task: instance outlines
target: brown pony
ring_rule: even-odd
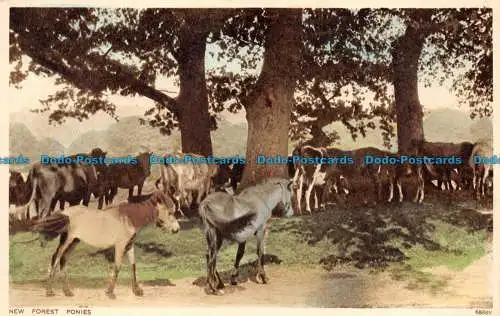
[[[132,266],[132,290],[135,295],[142,296],[143,292],[137,283],[134,249],[134,243],[140,229],[153,222],[163,229],[175,233],[179,232],[180,226],[174,215],[175,210],[173,201],[160,191],[155,191],[148,200],[138,203],[124,203],[101,210],[79,205],[68,208],[62,211],[34,221],[32,225],[32,230],[36,231],[61,234],[59,245],[53,255],[47,284],[46,295],[51,296],[55,295],[52,289],[52,285],[58,263],[64,276],[63,292],[67,296],[74,296],[69,287],[66,262],[68,255],[80,241],[104,249],[114,247],[115,253],[115,260],[106,293],[109,298],[115,299],[114,290],[117,276],[125,253],[127,254],[129,261]]]

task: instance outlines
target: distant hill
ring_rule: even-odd
[[[49,137],[55,139],[66,147],[70,145],[76,138],[80,134],[89,131],[106,129],[110,125],[116,121],[106,114],[98,113],[100,114],[92,116],[87,120],[81,121],[81,122],[73,118],[67,118],[63,124],[48,125],[48,121],[49,113],[43,113],[40,114],[31,112],[30,109],[25,108],[19,112],[14,112],[9,114],[10,123],[22,123],[29,127],[29,129],[37,138],[42,137]],[[128,106],[124,106],[121,111],[127,111],[129,107]]]
[[[474,142],[480,140],[487,139],[491,140],[493,133],[493,127],[491,118],[486,118],[471,120],[467,113],[452,109],[438,109],[429,112],[424,118],[424,129],[425,139],[429,141],[442,142],[458,142],[467,141]],[[345,149],[351,149],[370,146],[383,149],[383,139],[380,130],[368,130],[366,137],[358,136],[355,142],[346,128],[340,123],[335,122],[324,130],[336,130],[341,138],[338,147]],[[395,152],[397,149],[397,140],[395,136],[391,143]]]
[[[38,139],[33,135],[26,125],[19,123],[11,123],[9,127],[10,132],[9,139],[10,155],[19,155],[21,154],[29,158],[32,162],[39,161],[42,154],[51,155],[59,155],[65,152],[64,146],[54,139],[49,137]],[[25,166],[18,166],[18,169],[25,169]]]
[[[33,126],[26,123],[11,121],[10,128],[10,151],[12,155],[23,154],[32,159],[38,160],[42,152],[51,155],[64,153],[69,154],[83,152],[88,152],[91,148],[99,147],[107,151],[109,155],[117,156],[133,154],[144,150],[144,146],[157,153],[172,152],[180,149],[180,134],[177,130],[170,136],[161,135],[157,129],[139,123],[139,116],[122,117],[118,122],[111,123],[101,130],[91,130],[80,132],[76,129],[65,127],[59,132],[71,134],[72,142],[66,147],[58,140],[70,138],[56,133],[54,137],[49,137],[51,133],[33,132]],[[474,141],[492,138],[492,122],[490,118],[471,120],[466,113],[451,109],[438,109],[430,112],[424,119],[425,138],[430,141],[456,142],[463,141]],[[222,119],[218,124],[219,128],[212,133],[212,140],[214,155],[225,156],[238,154],[246,155],[247,123],[234,124]],[[335,145],[344,149],[350,149],[371,146],[383,149],[383,142],[380,130],[369,130],[365,138],[359,136],[355,142],[345,127],[339,123],[334,123],[327,127],[328,130],[336,130],[341,137],[340,144]],[[393,150],[397,150],[395,137],[392,141]],[[290,143],[290,153],[294,144]],[[35,130],[44,129],[39,126]],[[25,121],[31,122],[27,117]]]
[[[153,128],[148,125],[141,125],[139,122],[139,116],[131,116],[120,119],[120,121],[109,126],[108,130],[100,131],[93,131],[82,134],[69,146],[68,151],[72,153],[81,152],[88,152],[89,148],[100,147],[108,151],[109,155],[126,155],[135,153],[144,150],[144,146],[157,153],[172,152],[180,149],[180,134],[177,130],[168,136],[160,134],[158,129]],[[247,129],[245,124],[240,124],[236,125],[225,121],[221,121],[217,130],[212,133],[212,138],[214,154],[220,156],[224,155],[245,154],[246,148]]]
[[[223,156],[230,156],[238,154],[238,155],[243,156],[246,154],[246,149],[248,129],[247,124],[233,124],[226,121],[221,121],[218,125],[218,129],[212,133],[212,137],[213,149],[214,155]]]

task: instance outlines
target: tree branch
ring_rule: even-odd
[[[107,88],[110,82],[116,82],[143,96],[151,99],[163,105],[175,115],[179,114],[178,104],[176,99],[169,96],[135,78],[135,76],[122,67],[114,74],[101,70],[97,75],[95,71],[86,70],[87,67],[82,67],[78,70],[65,65],[61,62],[53,61],[44,54],[45,49],[33,41],[23,37],[19,32],[19,43],[25,53],[41,66],[59,75],[80,89],[94,92],[95,93],[101,92]],[[102,56],[88,55],[87,56],[87,61],[91,60],[95,62],[99,59],[99,63],[106,64],[111,62]],[[53,55],[58,55],[54,51]],[[116,63],[112,63],[116,66]]]

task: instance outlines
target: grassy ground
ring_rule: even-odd
[[[407,280],[410,287],[437,290],[446,285],[446,281],[422,270],[429,267],[442,266],[457,270],[463,269],[484,254],[486,241],[491,238],[489,218],[478,214],[470,206],[470,202],[456,201],[451,204],[441,197],[428,195],[423,206],[407,203],[376,207],[358,206],[336,206],[310,216],[301,216],[288,219],[273,219],[270,224],[266,245],[266,255],[290,269],[301,269],[321,266],[328,270],[340,265],[354,268],[367,269],[373,272],[388,271],[394,279]],[[138,277],[144,284],[171,285],[171,280],[186,277],[198,277],[201,281],[206,274],[205,257],[205,241],[197,218],[181,222],[181,231],[175,235],[150,227],[141,232],[136,247]],[[57,245],[56,239],[42,249],[37,241],[31,242],[36,236],[30,233],[21,233],[10,237],[10,281],[16,284],[39,283],[45,279],[51,256]],[[106,258],[110,252],[100,251],[81,243],[68,259],[72,285],[83,287],[103,287],[107,281],[109,262]],[[219,255],[218,268],[222,275],[227,274],[233,264],[237,246],[225,243]],[[253,240],[247,244],[246,254],[242,261],[243,269],[247,269],[256,258],[256,246]],[[120,272],[119,283],[128,285],[130,270],[127,263]]]

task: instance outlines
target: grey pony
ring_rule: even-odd
[[[246,242],[249,238],[255,235],[257,239],[257,253],[258,259],[257,276],[265,285],[269,280],[265,273],[263,266],[265,224],[272,215],[272,210],[280,203],[284,204],[285,216],[289,217],[293,215],[293,210],[291,200],[292,195],[291,191],[292,181],[284,178],[270,178],[258,184],[245,189],[237,195],[231,195],[226,192],[214,192],[207,196],[201,203],[199,207],[199,213],[203,223],[208,248],[207,261],[207,280],[209,294],[223,294],[224,285],[216,269],[217,254],[224,239],[239,243],[233,271],[231,277],[231,284],[235,285],[239,272],[239,264],[244,254]]]

